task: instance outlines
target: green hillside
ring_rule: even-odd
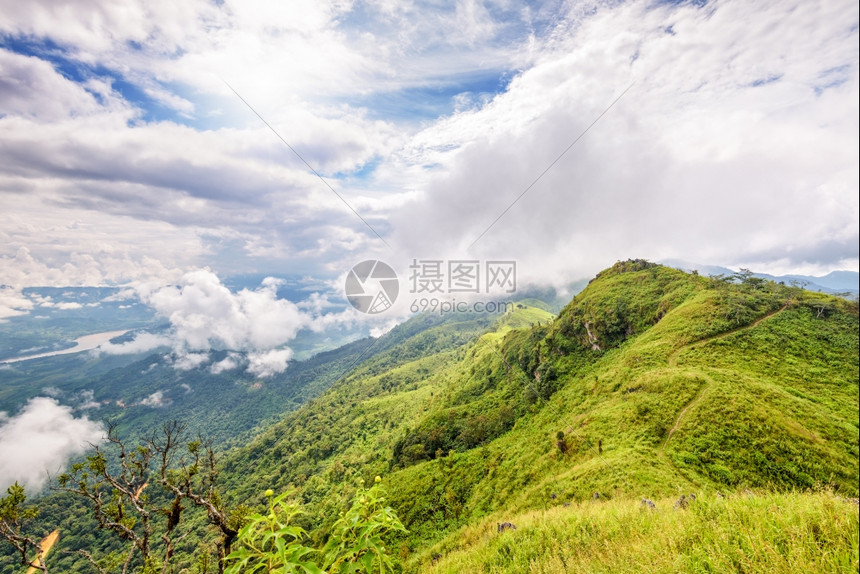
[[[502,316],[417,316],[377,341],[335,385],[262,429],[248,442],[222,454],[220,489],[228,506],[263,509],[262,491],[289,492],[304,512],[294,520],[310,533],[309,544],[322,548],[359,487],[381,475],[387,500],[409,532],[395,534],[386,543],[404,571],[461,572],[742,572],[857,571],[858,428],[858,303],[758,279],[747,273],[732,277],[705,277],[637,260],[618,263],[601,273],[556,316],[523,300]],[[674,501],[693,492],[697,500],[674,510]],[[514,523],[517,529],[498,533],[496,524]]]
[[[638,502],[625,499],[577,503],[571,506],[529,511],[511,518],[517,528],[499,534],[495,521],[486,520],[461,530],[434,549],[435,559],[424,570],[432,574],[472,572],[515,574],[614,573],[741,572],[752,574],[777,574],[843,572],[857,572],[858,525],[856,504],[826,492],[794,493],[750,493],[725,499],[717,497],[699,500],[684,510],[673,510],[675,498],[657,499],[653,511]]]
[[[555,318],[537,308],[518,306],[477,339],[445,352],[415,352],[415,359],[386,369],[366,367],[266,432],[245,449],[229,456],[227,473],[251,467],[251,477],[237,474],[230,490],[238,501],[263,487],[296,488],[309,511],[307,526],[324,528],[359,479],[383,474],[393,505],[411,534],[398,542],[409,570],[417,568],[437,552],[429,547],[457,529],[483,519],[594,499],[661,499],[685,492],[713,493],[759,488],[789,493],[829,484],[839,495],[857,497],[858,455],[858,324],[856,303],[750,278],[706,278],[636,260],[619,264],[602,273]]]

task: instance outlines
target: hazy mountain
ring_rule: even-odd
[[[815,276],[795,274],[776,276],[764,273],[758,273],[754,270],[754,276],[788,284],[796,283],[808,290],[829,293],[851,293],[856,297],[860,291],[860,273],[853,271],[834,271],[822,276]],[[697,264],[678,260],[666,260],[662,264],[687,271],[697,270],[702,275],[721,275],[730,276],[740,271],[718,266]]]

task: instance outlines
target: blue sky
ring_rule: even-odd
[[[561,285],[590,275],[620,258],[680,259],[780,273],[858,269],[858,7],[852,2],[577,2],[511,3],[505,1],[409,2],[266,2],[37,0],[25,3],[3,0],[0,28],[0,281],[5,286],[0,317],[20,311],[20,289],[31,285],[165,284],[203,267],[220,275],[275,272],[339,280],[355,261],[380,256],[403,268],[413,258],[516,258],[524,282]],[[470,243],[630,85],[630,91],[472,248]],[[224,85],[227,81],[385,240],[387,247]]]

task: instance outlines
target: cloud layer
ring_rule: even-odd
[[[91,445],[100,442],[105,434],[102,424],[91,420],[87,416],[75,417],[70,407],[62,406],[53,398],[37,397],[30,400],[19,413],[11,417],[4,413],[0,414],[0,489],[4,490],[16,480],[32,492],[38,491],[46,482],[48,473],[55,473],[66,465],[71,458],[87,451]]]
[[[843,5],[720,2],[700,8],[692,4],[659,7],[635,2],[601,10],[579,24],[575,34],[561,35],[548,42],[533,67],[517,76],[506,91],[481,108],[460,113],[425,130],[420,153],[434,158],[446,168],[428,184],[422,199],[394,215],[395,242],[410,251],[502,256],[520,260],[524,279],[565,279],[584,270],[594,272],[614,260],[637,256],[659,259],[675,257],[779,270],[856,268],[858,253],[857,81],[856,8]],[[466,248],[632,83],[629,91],[468,253]]]
[[[138,333],[131,341],[119,344],[105,343],[97,351],[112,354],[139,353],[166,346],[172,349],[169,359],[177,370],[188,370],[207,366],[215,374],[241,368],[258,377],[265,378],[284,372],[293,354],[288,345],[303,328],[318,331],[352,325],[364,320],[374,324],[374,317],[364,317],[354,310],[332,311],[325,295],[315,293],[308,300],[298,304],[278,296],[277,289],[284,281],[270,277],[265,278],[257,289],[243,289],[233,292],[209,269],[191,271],[182,276],[177,284],[164,286],[158,283],[146,283],[137,287],[136,296],[170,322],[170,330],[165,334]],[[210,364],[212,350],[228,350],[227,356],[220,361]],[[160,397],[156,397],[149,405],[160,404]]]
[[[564,283],[626,257],[675,258],[779,272],[810,272],[858,268],[858,7],[852,2],[626,2],[544,3],[534,7],[472,0],[442,5],[425,2],[169,2],[39,2],[2,2],[0,57],[0,283],[14,288],[0,295],[0,317],[27,311],[16,290],[26,285],[173,284],[189,269],[208,267],[220,275],[286,268],[332,278],[369,256],[405,261],[413,257],[498,257],[518,259],[523,281]],[[283,341],[296,317],[257,330],[232,319],[205,344],[274,349],[256,340],[264,330]],[[467,247],[632,83],[632,88],[472,249]],[[224,79],[393,247],[387,249],[333,192],[225,86]],[[177,309],[177,331],[189,350],[206,346],[192,320]],[[206,304],[252,314],[253,294],[230,303],[200,286]],[[154,304],[187,306],[180,296]]]

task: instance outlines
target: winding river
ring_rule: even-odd
[[[75,340],[76,345],[70,348],[61,350],[0,360],[0,364],[14,363],[27,360],[80,352],[94,349],[100,345],[112,339],[130,331],[128,330],[113,331],[91,334],[80,337]]]

